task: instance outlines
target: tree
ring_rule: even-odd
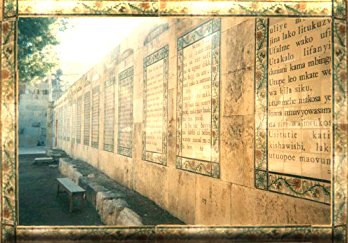
[[[41,79],[56,72],[58,68],[58,64],[59,60],[54,48],[59,42],[56,36],[58,31],[64,31],[67,27],[67,22],[65,19],[51,18],[20,18],[18,25],[18,63],[19,79],[20,83],[26,83]]]

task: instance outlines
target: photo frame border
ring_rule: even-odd
[[[0,137],[1,153],[1,242],[14,242],[24,240],[44,240],[49,241],[58,240],[64,242],[68,240],[124,240],[143,241],[183,240],[191,239],[212,241],[225,240],[300,241],[325,240],[335,242],[347,242],[347,236],[347,61],[347,0],[290,2],[262,1],[162,1],[120,1],[68,0],[64,1],[52,0],[4,0],[0,3],[2,10],[0,14],[1,24],[1,90],[0,94],[1,104],[0,111],[1,133]],[[18,206],[17,201],[18,183],[16,179],[18,170],[18,133],[17,128],[18,108],[18,87],[17,80],[18,76],[16,55],[17,25],[18,17],[55,16],[88,16],[94,16],[242,16],[252,16],[260,18],[277,17],[299,17],[303,18],[318,17],[328,17],[332,19],[332,41],[333,45],[332,52],[333,59],[332,66],[334,120],[333,163],[332,190],[332,220],[329,225],[319,226],[312,225],[292,226],[199,226],[186,225],[182,226],[166,225],[137,227],[97,226],[17,226],[17,218]]]

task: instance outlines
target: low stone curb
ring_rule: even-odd
[[[87,200],[91,202],[95,207],[103,223],[107,225],[139,226],[143,225],[141,217],[131,209],[126,201],[123,193],[110,191],[104,187],[95,182],[90,180],[87,176],[83,176],[73,164],[69,162],[72,159],[68,158],[59,158],[59,170],[62,175],[68,177],[80,186],[86,190],[86,194]]]
[[[35,158],[33,164],[34,165],[50,165],[55,163],[54,159],[51,157],[38,157],[40,158]]]

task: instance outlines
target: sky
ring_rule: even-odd
[[[57,37],[60,41],[60,44],[56,46],[56,48],[60,61],[63,73],[62,82],[67,87],[77,80],[92,67],[98,63],[112,50],[129,34],[137,27],[141,24],[151,20],[150,18],[102,17],[77,17],[73,18],[68,18],[70,28],[62,32],[59,32]]]

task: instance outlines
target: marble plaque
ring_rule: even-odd
[[[117,149],[119,154],[129,157],[132,157],[132,148],[133,140],[132,142],[133,126],[133,89],[134,69],[135,68],[131,67],[119,73],[118,92],[118,142]]]
[[[62,137],[63,126],[63,122],[62,124],[63,119],[61,118],[63,118],[62,111],[62,107],[59,107],[58,112],[58,139],[61,140],[63,136]]]
[[[83,140],[85,145],[89,146],[90,144],[90,121],[91,113],[90,109],[91,103],[91,95],[90,91],[87,91],[84,95],[84,130],[83,135],[84,133],[84,138]]]
[[[68,103],[66,106],[66,111],[65,115],[66,119],[66,130],[65,128],[66,136],[66,141],[70,141],[71,129],[71,107]]]
[[[106,151],[113,152],[114,150],[114,122],[115,110],[114,83],[114,76],[110,79],[106,80],[104,85],[105,89],[104,96],[105,94],[104,101],[104,150]]]
[[[63,136],[63,140],[66,141],[67,139],[67,107],[65,104],[63,107],[63,134],[62,132]]]
[[[77,98],[77,102],[76,119],[76,143],[79,144],[81,143],[81,133],[82,119],[81,118],[82,114],[82,96],[80,96]]]
[[[219,100],[220,78],[220,19],[213,19],[202,24],[178,39],[178,72],[177,117],[177,159],[176,164],[177,168],[194,172],[218,178],[220,173],[219,169]]]
[[[94,87],[92,91],[92,116],[91,135],[91,146],[95,148],[98,148],[99,143],[99,86],[95,87]]]
[[[71,118],[71,141],[74,145],[75,142],[76,136],[76,121],[77,115],[76,108],[77,108],[76,104],[76,100],[75,99],[72,103],[71,108],[71,113],[72,111]]]
[[[143,121],[144,125],[143,138],[143,147],[142,156],[143,160],[165,165],[167,161],[167,102],[168,70],[168,60],[169,46],[167,45],[150,55],[144,58],[144,102],[143,100],[144,108]]]
[[[270,19],[269,27],[268,52],[268,114],[267,129],[268,166],[269,180],[268,189],[326,203],[330,203],[331,154],[332,134],[332,89],[331,66],[332,61],[331,30],[331,19],[289,19],[285,20],[275,19]]]

